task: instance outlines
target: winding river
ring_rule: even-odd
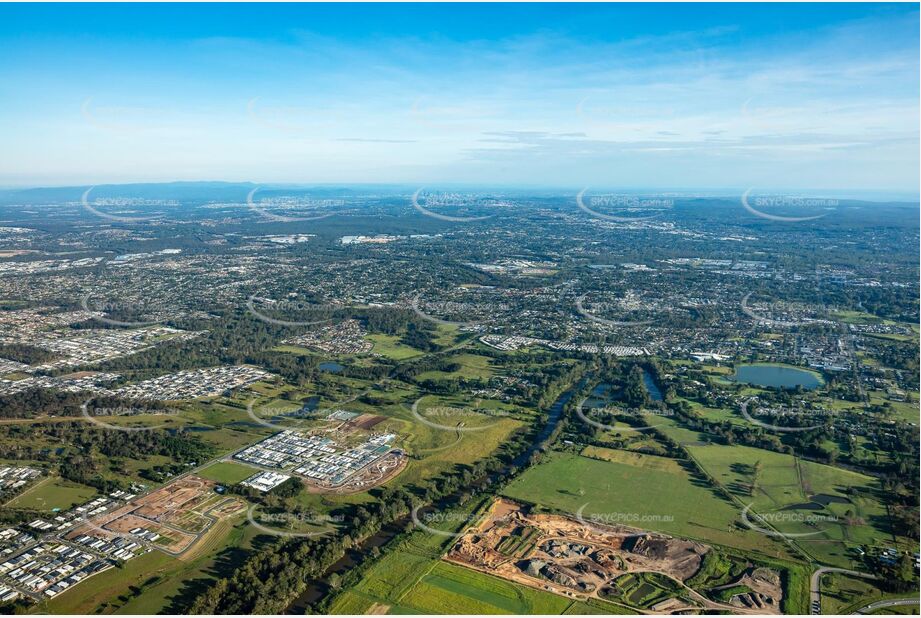
[[[343,575],[366,559],[369,551],[375,547],[379,548],[385,545],[404,530],[411,519],[407,516],[390,524],[380,531],[349,550],[323,574],[322,578],[309,582],[307,589],[284,611],[288,615],[304,615],[310,607],[332,591],[327,581],[334,574]],[[540,449],[553,433],[560,421],[566,404],[572,397],[575,391],[585,386],[586,379],[582,379],[577,386],[573,387],[561,394],[548,410],[547,421],[530,446],[515,458],[510,465],[520,467],[526,464],[532,455]]]

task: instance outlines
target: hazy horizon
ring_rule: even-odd
[[[369,183],[494,185],[684,187],[694,190],[766,187],[803,191],[816,187],[837,191],[917,195],[919,182],[918,13],[917,5],[720,5],[720,12],[696,11],[694,6],[620,5],[463,5],[363,6],[359,15],[348,6],[229,6],[216,16],[207,6],[106,5],[58,6],[52,14],[36,6],[8,5],[0,8],[0,42],[4,49],[0,126],[7,147],[0,156],[0,185],[32,187],[182,181],[206,178],[313,184]]]
[[[251,180],[208,180],[170,180],[157,182],[77,183],[54,185],[0,185],[0,191],[11,193],[47,190],[68,190],[81,191],[90,188],[171,185],[247,185],[264,189],[308,191],[312,189],[380,189],[405,192],[420,189],[437,190],[492,191],[549,195],[574,195],[578,192],[589,187],[578,186],[499,184],[491,183],[487,184],[432,182],[423,185],[411,183],[353,182],[259,182]],[[624,194],[649,195],[656,194],[681,198],[704,198],[739,199],[748,189],[757,194],[784,194],[814,197],[831,197],[844,200],[914,204],[921,198],[917,192],[913,194],[898,191],[846,190],[826,188],[748,187],[646,187],[597,184],[590,187],[592,191],[619,192]]]

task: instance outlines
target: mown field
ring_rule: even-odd
[[[677,461],[654,456],[608,450],[605,461],[574,454],[552,453],[540,464],[530,469],[507,486],[503,494],[513,499],[572,514],[584,506],[584,515],[606,520],[633,519],[632,526],[742,549],[756,551],[778,559],[789,556],[783,546],[766,536],[745,528],[741,522],[739,508],[724,497],[705,480],[694,476]]]
[[[94,488],[57,477],[44,477],[24,492],[8,502],[6,506],[10,508],[32,509],[40,511],[66,510],[75,505],[89,501],[97,492]]]
[[[258,470],[248,466],[231,462],[217,462],[199,471],[198,476],[218,482],[227,485],[232,485],[238,483],[255,474]]]

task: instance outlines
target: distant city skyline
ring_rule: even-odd
[[[919,12],[912,4],[654,6],[650,5],[139,5],[1,6],[0,11],[0,82],[1,186],[47,186],[209,180],[256,183],[470,185],[554,187],[592,186],[725,191],[755,187],[917,196],[919,179]]]

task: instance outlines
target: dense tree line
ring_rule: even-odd
[[[16,393],[0,395],[0,418],[16,418],[27,419],[48,416],[76,416],[82,414],[81,406],[92,395],[91,407],[87,409],[92,414],[92,408],[129,409],[140,411],[149,410],[163,410],[163,404],[153,401],[131,400],[110,396],[88,393],[76,393],[40,388],[32,388]]]
[[[101,491],[109,491],[124,486],[127,479],[114,480],[103,476],[103,470],[94,456],[98,453],[109,459],[124,459],[143,460],[152,455],[166,456],[183,468],[214,456],[214,449],[196,437],[180,431],[154,430],[133,432],[111,431],[87,423],[66,421],[36,425],[23,426],[17,425],[0,426],[0,459],[45,461],[64,478],[95,487]],[[61,445],[53,448],[38,446],[43,443]]]

